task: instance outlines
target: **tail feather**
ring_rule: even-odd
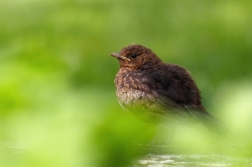
[[[228,135],[229,133],[229,131],[225,124],[220,120],[214,116],[209,113],[205,111],[205,112],[194,110],[189,110],[190,113],[201,123],[208,129],[212,132],[215,132],[222,135]]]

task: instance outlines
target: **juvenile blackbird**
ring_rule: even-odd
[[[114,81],[116,88],[116,95],[119,103],[122,107],[141,119],[155,123],[169,125],[192,125],[196,123],[202,123],[208,130],[221,134],[227,134],[227,129],[221,121],[206,111],[201,102],[200,91],[188,71],[184,68],[177,65],[164,63],[156,54],[149,49],[143,46],[135,44],[125,47],[118,53],[109,54],[119,60],[120,68]]]

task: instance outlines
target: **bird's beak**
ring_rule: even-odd
[[[128,61],[131,61],[129,58],[122,56],[118,53],[111,53],[110,55],[116,58],[121,59]]]

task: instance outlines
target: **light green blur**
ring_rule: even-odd
[[[150,48],[164,61],[186,67],[191,73],[202,93],[204,105],[208,111],[223,120],[231,130],[231,136],[225,137],[210,134],[203,126],[199,125],[192,127],[181,127],[173,134],[172,141],[170,132],[162,135],[163,140],[171,141],[174,150],[164,151],[179,154],[221,154],[239,157],[251,157],[252,153],[252,55],[252,14],[251,10],[252,2],[247,0],[233,1],[206,1],[198,0],[190,1],[164,0],[159,1],[149,0],[145,1],[135,0],[126,1],[100,0],[53,0],[2,0],[0,4],[0,166],[9,167],[114,167],[123,166],[147,152],[142,146],[150,143],[158,128],[156,125],[143,122],[122,111],[116,99],[113,80],[119,67],[117,60],[108,55],[112,52],[118,52],[124,46],[135,43],[144,45]]]

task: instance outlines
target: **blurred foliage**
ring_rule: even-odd
[[[142,44],[150,48],[166,62],[177,64],[185,67],[191,72],[203,94],[203,102],[208,110],[224,120],[233,131],[232,137],[227,139],[216,137],[201,132],[207,130],[200,126],[196,127],[200,132],[191,132],[182,128],[175,134],[174,146],[181,152],[209,152],[209,142],[220,146],[218,151],[225,154],[233,154],[237,156],[251,156],[252,147],[251,143],[252,93],[251,80],[252,72],[251,68],[252,56],[252,22],[251,1],[244,0],[238,1],[179,1],[173,0],[167,1],[139,0],[133,1],[71,0],[40,1],[22,0],[2,0],[0,4],[0,117],[1,124],[0,139],[1,148],[0,166],[109,166],[123,166],[141,154],[141,149],[134,147],[140,143],[145,144],[150,142],[155,133],[157,126],[136,120],[123,112],[116,100],[113,80],[118,68],[118,62],[109,56],[109,52],[117,52],[124,46],[134,43]],[[233,151],[229,150],[230,142],[233,148],[239,147]],[[9,153],[4,147],[11,150]],[[215,143],[217,138],[220,143]]]

